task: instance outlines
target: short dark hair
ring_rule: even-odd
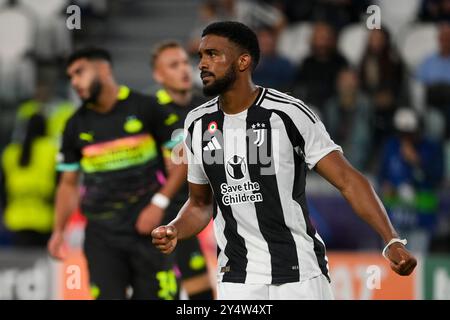
[[[181,44],[174,40],[166,40],[168,41],[161,42],[156,44],[152,49],[150,59],[150,64],[153,69],[155,66],[156,61],[161,53],[165,50],[171,48],[180,48],[184,49]]]
[[[77,60],[79,59],[96,60],[103,60],[108,62],[108,63],[112,64],[112,59],[110,53],[106,50],[101,48],[93,47],[87,47],[75,51],[68,57],[66,63],[66,67],[68,67]]]
[[[252,69],[254,70],[259,62],[260,56],[260,50],[258,40],[256,35],[254,31],[244,24],[239,22],[231,21],[224,21],[220,22],[216,22],[209,25],[203,30],[202,37],[210,34],[224,37],[234,43],[239,47],[249,53],[252,58]]]

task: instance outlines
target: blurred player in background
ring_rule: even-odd
[[[40,113],[36,113],[26,120],[25,134],[21,142],[12,142],[5,149],[1,158],[1,168],[5,178],[3,186],[6,200],[4,211],[4,223],[8,230],[12,232],[12,245],[19,247],[45,247],[51,233],[53,221],[53,198],[56,184],[55,163],[57,151],[57,143],[47,134],[46,121],[45,117]]]
[[[179,118],[179,125],[181,129],[187,115],[193,108],[205,102],[205,98],[193,93],[193,89],[192,68],[189,62],[188,54],[179,43],[172,41],[168,41],[156,45],[152,51],[151,60],[151,65],[153,73],[153,78],[163,87],[155,93],[159,104],[172,114],[176,114]],[[195,236],[180,242],[176,252],[176,262],[180,269],[182,280],[182,286],[186,291],[190,299],[213,299],[213,292],[209,276],[205,257],[202,252],[198,239]],[[167,209],[164,221],[167,223],[174,219],[186,200],[189,196],[189,191],[186,182],[181,189],[172,200],[171,204]],[[166,163],[171,164],[169,153]],[[169,173],[172,168],[168,168]]]
[[[72,86],[83,101],[82,105],[66,124],[59,159],[58,170],[62,172],[56,196],[54,230],[48,245],[49,254],[57,258],[65,258],[62,249],[63,233],[69,217],[79,205],[80,178],[82,173],[84,190],[81,196],[81,210],[88,220],[85,232],[84,252],[87,259],[93,299],[124,299],[128,297],[127,288],[132,287],[132,299],[177,299],[179,291],[171,257],[164,256],[153,247],[148,236],[153,228],[162,222],[164,212],[174,194],[185,180],[186,170],[185,166],[173,166],[164,186],[158,178],[159,172],[164,172],[164,163],[162,157],[162,148],[170,148],[177,142],[170,139],[175,128],[172,114],[159,105],[154,98],[135,93],[126,87],[117,84],[113,75],[110,55],[107,51],[97,48],[87,48],[75,52],[69,57],[66,71]]]

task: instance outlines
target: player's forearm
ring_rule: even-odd
[[[358,172],[354,172],[350,176],[346,184],[340,191],[350,204],[355,212],[365,221],[375,229],[386,243],[391,239],[398,236],[389,219],[382,203],[367,179],[363,175]]]
[[[72,213],[77,209],[79,200],[79,194],[78,185],[73,185],[65,183],[61,183],[58,187],[56,195],[55,206],[55,211],[54,232],[63,232],[69,218]]]
[[[186,182],[187,172],[187,164],[176,164],[170,171],[166,182],[158,192],[164,195],[170,199],[174,198],[173,197],[178,191]]]
[[[182,208],[176,218],[169,223],[169,225],[173,225],[178,231],[178,239],[183,240],[191,237],[197,234],[203,230],[209,223],[211,219],[212,215],[212,203],[203,203],[194,205],[189,199]]]

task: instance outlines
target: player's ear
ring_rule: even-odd
[[[250,54],[246,53],[242,53],[244,54],[241,54],[238,60],[238,65],[239,71],[244,71],[251,67],[252,61]]]
[[[162,76],[158,70],[153,70],[152,75],[154,80],[158,83],[162,83],[163,79]]]
[[[95,64],[97,71],[101,76],[105,76],[109,74],[112,74],[112,70],[111,66],[108,62],[100,61],[96,61]]]

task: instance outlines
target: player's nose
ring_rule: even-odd
[[[208,70],[208,66],[205,60],[206,59],[201,58],[203,59],[200,59],[198,66],[198,69],[202,71],[204,71]]]

